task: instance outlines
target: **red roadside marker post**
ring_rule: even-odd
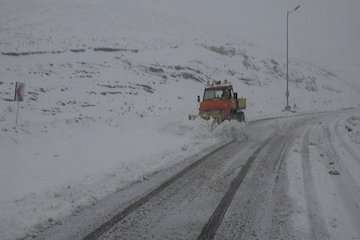
[[[21,82],[16,82],[15,87],[14,101],[18,102],[17,103],[16,120],[16,128],[18,124],[19,112],[19,103],[23,101],[24,99],[25,87],[25,83]]]

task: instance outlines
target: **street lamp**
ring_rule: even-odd
[[[293,13],[298,10],[301,6],[302,5],[297,5],[293,10],[287,11],[287,46],[286,55],[287,53],[286,60],[286,103],[285,110],[290,112],[291,108],[289,105],[289,74],[288,70],[289,60],[289,56],[288,52],[289,48],[289,16],[292,12]]]

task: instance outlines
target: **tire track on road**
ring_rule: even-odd
[[[330,239],[329,234],[324,220],[316,193],[310,160],[309,144],[310,144],[309,140],[309,136],[311,128],[307,130],[303,139],[302,146],[301,154],[302,158],[302,169],[304,185],[304,189],[306,201],[306,204],[308,209],[307,213],[310,224],[310,227],[312,239],[319,240]]]
[[[82,240],[96,240],[106,232],[108,231],[115,225],[123,219],[139,208],[155,196],[161,192],[178,179],[191,170],[198,166],[202,163],[208,159],[208,157],[216,153],[225,148],[236,141],[234,140],[220,147],[209,153],[205,156],[186,167],[178,173],[167,180],[155,189],[150,192],[144,196],[134,202],[113,217],[85,236]]]
[[[209,220],[203,228],[197,240],[209,240],[214,238],[215,234],[223,219],[225,214],[229,207],[238,189],[243,181],[249,170],[252,164],[259,154],[264,147],[271,141],[271,137],[262,143],[248,159],[244,167],[240,171],[236,178],[231,182],[230,187],[216,208],[214,212],[211,216]]]
[[[266,148],[257,159],[254,164],[255,165],[248,174],[235,196],[233,201],[222,222],[214,238],[220,240],[229,239],[257,239],[295,239],[291,223],[291,215],[292,211],[291,204],[291,200],[288,196],[287,185],[287,177],[285,168],[287,155],[295,139],[309,122],[313,121],[313,118],[297,119],[291,124],[276,130],[276,134],[272,135],[272,139]],[[277,202],[283,200],[287,202]],[[212,238],[203,238],[207,240]]]
[[[267,239],[276,239],[274,240],[283,239],[296,239],[293,228],[291,222],[292,204],[288,189],[289,185],[288,173],[286,168],[287,166],[286,158],[295,140],[297,129],[288,137],[288,140],[283,143],[283,146],[281,152],[280,150],[278,162],[274,166],[274,171],[275,177],[273,187],[271,194],[271,201],[272,205],[269,209],[271,218],[271,225],[268,230],[270,237]]]

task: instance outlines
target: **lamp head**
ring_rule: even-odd
[[[296,6],[297,7],[293,10],[296,11],[302,6],[300,5]]]

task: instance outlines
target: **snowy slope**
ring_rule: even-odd
[[[235,34],[230,27],[224,29],[224,23],[215,24],[211,14],[198,15],[192,8],[188,12],[174,11],[187,9],[182,4],[165,1],[101,1],[1,0],[0,19],[0,97],[1,101],[0,110],[0,212],[6,212],[0,216],[0,234],[6,239],[22,235],[37,223],[46,222],[50,219],[59,219],[81,207],[89,205],[109,194],[150,173],[169,166],[214,144],[218,144],[232,136],[223,129],[212,132],[205,122],[187,122],[187,114],[197,112],[196,96],[201,94],[204,84],[209,80],[229,79],[240,94],[248,98],[247,119],[281,113],[284,106],[285,70],[284,57],[243,40],[243,36]],[[357,105],[359,89],[354,81],[346,81],[332,72],[307,62],[292,59],[290,67],[290,104],[300,111],[327,110]],[[26,99],[21,105],[19,127],[14,127],[16,105],[13,100],[14,81],[23,81],[26,85]],[[205,1],[193,3],[195,9],[201,9]],[[211,8],[214,14],[218,5],[211,1]]]

